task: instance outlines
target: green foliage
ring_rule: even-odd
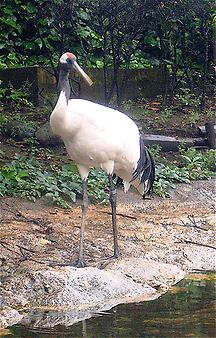
[[[150,146],[149,149],[151,153],[151,154],[156,162],[158,161],[158,163],[161,159],[161,154],[160,156],[161,150],[161,146],[157,144]]]
[[[215,13],[211,13],[212,4],[211,0],[184,0],[180,2],[170,1],[164,2],[134,1],[126,0],[118,2],[111,0],[89,2],[88,0],[69,1],[57,0],[33,0],[21,1],[7,0],[2,3],[0,17],[1,28],[0,35],[2,55],[0,62],[1,67],[12,66],[29,65],[39,62],[46,64],[51,62],[50,57],[56,60],[59,54],[73,45],[73,50],[79,54],[88,54],[88,60],[83,60],[94,66],[99,59],[101,67],[103,60],[103,48],[105,48],[108,56],[115,56],[111,53],[116,53],[117,49],[121,49],[120,57],[123,64],[130,55],[132,68],[159,66],[160,62],[165,62],[171,69],[179,63],[181,67],[185,61],[185,55],[192,66],[200,64],[197,50],[202,50],[202,38],[203,24],[211,22],[213,31],[215,26]],[[131,26],[131,12],[132,7],[134,19]],[[115,49],[113,51],[111,43]]]
[[[2,131],[4,127],[4,126],[7,122],[7,117],[5,115],[5,113],[4,115],[1,111],[0,114],[0,131]]]
[[[68,50],[73,46],[73,51],[79,58],[80,63],[89,67],[104,68],[104,76],[105,80],[104,93],[105,100],[108,104],[114,95],[113,86],[115,84],[117,94],[116,99],[119,106],[123,98],[128,79],[128,69],[160,68],[165,78],[165,93],[171,92],[176,93],[182,83],[193,89],[201,88],[205,71],[209,88],[213,82],[212,52],[206,53],[206,46],[210,46],[213,32],[215,34],[215,16],[211,0],[154,1],[144,0],[121,0],[117,2],[113,0],[94,1],[84,0],[71,1],[57,0],[28,0],[24,1],[4,0],[0,9],[0,21],[1,25],[0,38],[0,68],[24,66],[39,64],[51,66],[54,74],[57,79],[56,65],[62,52]],[[112,68],[114,83],[109,83],[108,68]],[[119,69],[123,69],[124,77],[119,76]],[[131,8],[133,13],[133,24],[131,24]],[[208,54],[207,61],[204,57]]]
[[[16,55],[14,50],[13,41],[21,31],[21,26],[17,19],[14,15],[14,7],[17,5],[16,2],[12,3],[12,1],[8,1],[6,4],[5,0],[1,5],[0,21],[1,25],[0,36],[0,42],[1,40],[0,49],[4,52],[0,54],[2,55],[0,61],[1,68],[6,68],[9,64],[10,66],[19,65],[19,61]],[[7,49],[7,58],[5,58],[4,51],[6,51]]]
[[[182,165],[189,170],[191,179],[202,179],[210,177],[215,170],[216,168],[216,150],[212,149],[207,151],[208,152],[202,152],[198,151],[194,148],[190,148],[187,150],[182,149],[184,148],[180,148],[180,152],[182,161]]]
[[[193,126],[197,124],[201,118],[201,114],[200,111],[191,111],[188,117],[188,122],[190,126]]]
[[[0,112],[0,132],[5,135],[14,139],[23,140],[25,140],[27,144],[31,145],[31,146],[35,144],[36,140],[33,137],[34,135],[37,122],[32,121],[27,118],[29,117],[18,112],[14,112],[13,114],[7,114],[4,112]]]
[[[200,104],[200,99],[198,96],[191,92],[189,88],[180,88],[178,94],[176,94],[176,97],[178,101],[181,105],[183,109],[188,109],[188,107],[198,108]]]
[[[171,188],[176,188],[175,183],[190,183],[190,176],[189,171],[185,168],[178,168],[176,165],[172,164],[158,164],[156,167],[156,180],[154,186],[154,190],[157,195],[164,197],[168,197],[169,193],[168,189]]]
[[[215,170],[216,150],[210,150],[203,152],[198,151],[194,148],[190,148],[186,150],[182,147],[180,149],[181,165],[179,166],[173,163],[160,163],[156,165],[156,180],[154,186],[154,190],[157,195],[164,197],[169,197],[169,188],[175,188],[175,183],[189,183],[193,180],[207,179],[215,176]],[[157,154],[158,161],[160,161],[158,152]]]
[[[29,99],[30,95],[30,84],[26,81],[20,88],[16,89],[10,84],[8,86],[4,87],[1,82],[0,93],[0,101],[4,108],[11,110],[14,112],[22,110],[33,106]]]
[[[8,0],[2,2],[0,17],[1,28],[0,35],[1,45],[0,43],[1,54],[0,63],[2,67],[13,66],[23,66],[41,63],[52,66],[52,62],[58,59],[60,51],[63,48],[62,43],[67,44],[67,43],[75,45],[76,34],[73,28],[75,15],[73,15],[75,6],[71,0],[67,2],[60,0],[44,0],[20,1]]]
[[[173,115],[174,114],[174,110],[172,106],[170,107],[164,107],[162,111],[161,112],[162,116],[162,120],[165,122],[170,119]]]
[[[80,176],[75,171],[73,165],[66,165],[60,170],[45,170],[41,163],[34,158],[30,159],[16,155],[14,159],[10,164],[0,166],[0,196],[19,196],[27,198],[33,201],[44,196],[49,197],[57,205],[64,208],[68,208],[76,201],[76,197],[80,195],[82,191],[82,184]],[[98,170],[93,170],[89,178],[89,195],[93,197],[95,201],[103,202],[107,202],[107,195],[104,191],[104,188],[107,182],[106,176]]]
[[[30,159],[26,157],[16,155],[10,164],[0,166],[0,196],[19,196],[27,198],[34,201],[38,198],[44,197],[48,197],[57,205],[64,208],[69,208],[75,202],[77,197],[81,197],[82,193],[82,182],[80,177],[74,164],[72,163],[65,165],[60,169],[53,165],[45,169],[41,162],[34,158]],[[189,183],[193,180],[204,179],[215,177],[215,163],[216,151],[212,150],[201,152],[193,148],[189,148],[188,150],[180,149],[181,161],[180,167],[173,163],[161,161],[159,155],[160,150],[158,146],[150,149],[156,160],[156,179],[154,185],[154,192],[158,195],[164,197],[169,197],[169,188],[175,188],[177,183]],[[100,170],[96,169],[91,171],[88,181],[88,191],[92,201],[102,203],[107,203],[108,196],[104,189],[108,184],[108,179],[106,174]]]
[[[0,102],[2,109],[0,112],[0,132],[4,134],[13,138],[17,138],[21,139],[31,137],[33,136],[35,130],[36,122],[30,119],[33,109],[34,111],[33,105],[30,101],[30,89],[29,91],[30,84],[27,82],[22,85],[22,88],[16,89],[10,84],[6,87],[0,86]]]

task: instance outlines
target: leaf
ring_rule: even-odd
[[[36,42],[34,43],[38,45],[40,49],[42,48],[43,44],[41,39],[39,38],[37,39],[33,42]]]
[[[12,16],[11,18],[7,18],[5,21],[6,24],[12,27],[17,29],[17,27],[16,18]]]

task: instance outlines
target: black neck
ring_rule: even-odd
[[[69,71],[64,69],[60,66],[59,78],[58,83],[58,88],[60,91],[65,93],[65,94],[66,99],[68,103],[68,101],[70,97],[70,90],[69,75]]]

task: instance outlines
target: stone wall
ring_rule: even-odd
[[[37,66],[32,67],[20,68],[13,68],[2,70],[0,72],[0,79],[5,83],[10,83],[16,88],[20,88],[25,81],[28,81],[30,85],[30,98],[35,105],[43,105],[50,101],[55,102],[57,95],[56,82],[55,77],[48,72]],[[163,90],[163,79],[161,71],[152,69],[140,70],[129,70],[129,76],[127,86],[124,97],[124,100],[128,99],[132,99],[140,97],[154,97],[159,94],[162,94]],[[80,97],[92,100],[98,102],[104,102],[104,86],[103,69],[86,69],[86,71],[93,81],[95,83],[90,87],[83,83],[76,74],[72,74],[72,78],[74,78],[76,82],[71,81],[75,92],[80,95]],[[110,69],[108,74],[109,82],[112,82],[112,70]],[[124,73],[120,71],[120,76],[123,80]],[[81,86],[77,83],[80,82]]]

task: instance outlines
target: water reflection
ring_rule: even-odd
[[[169,292],[158,299],[153,301],[131,304],[119,305],[105,313],[85,321],[80,322],[69,327],[57,326],[53,329],[33,329],[30,322],[27,326],[14,326],[10,329],[10,333],[2,337],[31,338],[64,338],[76,338],[80,337],[87,338],[93,338],[97,337],[101,338],[136,337],[197,337],[216,337],[215,324],[215,304],[214,300],[215,292],[215,287],[214,276],[211,274],[193,274],[172,288]]]

